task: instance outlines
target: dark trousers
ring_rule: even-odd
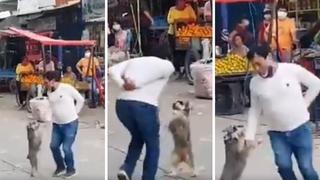
[[[171,52],[173,55],[173,64],[175,68],[176,73],[181,71],[180,68],[181,67],[184,65],[185,53],[186,52],[182,51],[176,50],[175,40],[175,36],[173,35],[168,35],[169,41]]]
[[[26,101],[27,95],[27,91],[21,91],[21,82],[20,81],[16,81],[18,96],[19,96],[19,100],[20,102],[18,103],[22,104]]]
[[[268,133],[270,137],[272,149],[274,153],[275,158],[275,162],[278,168],[278,172],[283,180],[297,180],[294,172],[292,166],[292,160],[291,158],[293,154],[297,161],[299,169],[303,176],[305,180],[319,180],[317,173],[314,168],[312,162],[312,154],[313,148],[312,135],[312,131],[310,123],[306,123],[291,131],[287,132],[283,132],[269,131]]]
[[[53,157],[57,167],[57,169],[63,169],[67,168],[67,172],[73,171],[75,170],[74,165],[74,160],[73,155],[72,146],[75,140],[77,134],[79,122],[78,119],[67,124],[57,124],[53,123],[52,136],[50,146],[51,152],[52,150]],[[62,144],[62,149],[64,153],[64,159],[62,156],[60,148]]]
[[[131,135],[131,140],[128,148],[128,152],[124,163],[120,169],[124,170],[130,178],[132,176],[136,163],[139,158],[144,144],[146,145],[146,154],[143,165],[143,171],[142,180],[154,180],[157,172],[160,151],[159,132],[160,127],[158,113],[158,108],[155,106],[140,102],[121,100],[116,101],[116,112],[119,119],[123,125],[127,128]]]

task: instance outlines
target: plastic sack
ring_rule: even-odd
[[[30,100],[30,105],[32,113],[32,115],[35,121],[36,120],[45,122],[49,122],[52,121],[52,113],[49,101],[47,97],[37,97]]]
[[[192,75],[194,78],[195,96],[199,98],[206,98],[211,99],[212,97],[212,63],[208,63],[208,61],[206,60],[202,60],[194,63],[190,65]]]

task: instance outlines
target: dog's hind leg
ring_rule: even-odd
[[[168,175],[168,176],[172,177],[176,177],[177,175],[177,168],[180,162],[180,158],[178,154],[176,153],[178,152],[173,151],[171,154],[171,166],[170,171]]]
[[[38,164],[37,153],[33,153],[29,155],[29,158],[31,166],[31,172],[30,176],[33,177],[35,177],[37,173],[38,169]]]
[[[198,176],[198,172],[196,172],[194,161],[194,158],[191,145],[190,145],[188,149],[188,156],[187,163],[192,170],[192,177],[194,177]]]

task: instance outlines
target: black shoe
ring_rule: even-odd
[[[129,178],[127,174],[124,170],[120,170],[122,171],[119,171],[117,176],[118,178],[118,180],[129,180]]]
[[[65,169],[59,169],[61,168],[57,169],[53,174],[53,177],[59,177],[64,173]]]
[[[67,171],[63,176],[63,178],[67,179],[72,177],[76,175],[76,171],[74,170],[72,171]]]

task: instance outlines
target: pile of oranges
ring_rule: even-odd
[[[208,26],[201,26],[193,24],[185,26],[177,29],[176,36],[179,37],[194,37],[207,38],[211,38],[212,36],[212,27]]]

